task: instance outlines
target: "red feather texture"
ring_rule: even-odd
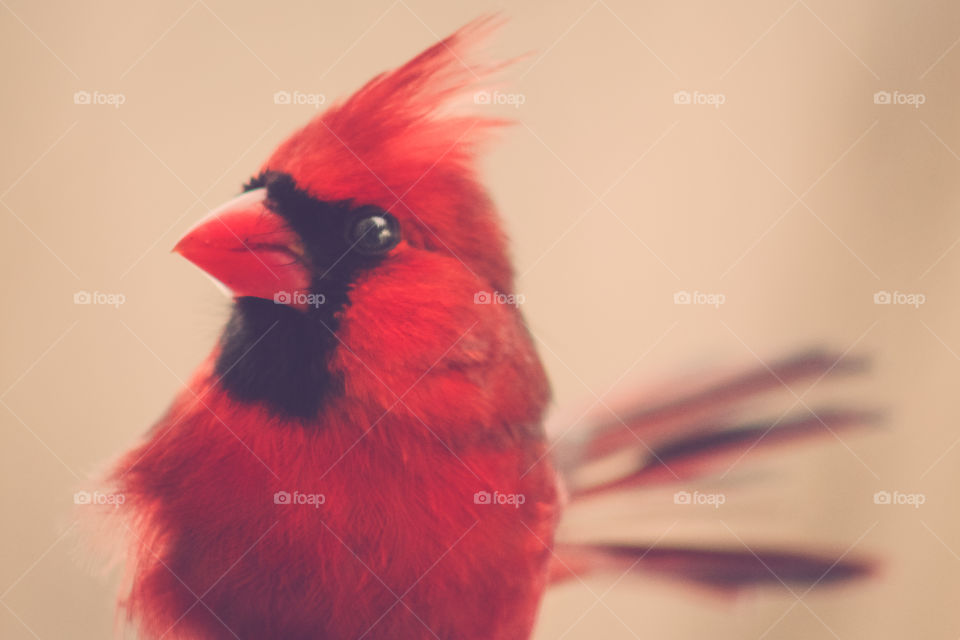
[[[477,291],[512,292],[513,278],[497,213],[473,173],[475,149],[501,121],[457,114],[449,107],[461,96],[471,97],[493,67],[468,66],[471,50],[494,25],[489,19],[471,24],[395,70],[377,77],[344,102],[335,105],[281,145],[262,169],[287,174],[315,199],[377,205],[399,219],[404,238],[383,262],[358,277],[337,320],[336,344],[325,365],[342,386],[312,419],[284,419],[261,405],[237,401],[227,394],[214,369],[216,349],[142,443],[118,462],[110,481],[127,498],[120,511],[130,535],[129,586],[121,601],[145,638],[417,639],[520,640],[529,636],[546,582],[602,569],[647,568],[726,588],[762,581],[755,558],[702,550],[664,549],[656,552],[628,545],[573,544],[552,549],[561,501],[542,426],[549,385],[516,306],[474,303]],[[626,411],[627,424],[601,425],[575,453],[560,447],[559,458],[572,476],[585,462],[650,438],[666,460],[689,477],[761,440],[760,429],[719,437],[732,410],[775,383],[762,373],[726,381],[705,393],[681,396],[658,407]],[[657,463],[646,458],[638,467],[600,486],[570,485],[575,499],[661,481]],[[793,578],[810,580],[823,561],[803,554],[772,553],[766,558]],[[776,369],[788,381],[829,370],[823,360],[801,361]],[[818,423],[801,419],[768,440],[781,443],[811,432]],[[851,414],[838,415],[838,423],[851,423]]]
[[[545,376],[519,312],[510,304],[474,304],[476,291],[512,292],[512,276],[495,210],[474,177],[471,162],[474,146],[497,121],[439,113],[447,103],[471,87],[482,70],[464,66],[470,49],[493,25],[481,20],[439,43],[396,70],[377,77],[344,103],[336,105],[280,146],[263,168],[292,175],[300,187],[319,199],[374,204],[395,214],[404,229],[404,241],[385,262],[355,283],[339,320],[338,343],[327,366],[343,383],[344,391],[330,398],[314,421],[284,421],[261,407],[234,402],[220,387],[209,359],[141,445],[122,459],[112,478],[125,496],[133,542],[130,592],[122,601],[146,638],[477,638],[527,638],[546,582],[549,550],[558,510],[556,476],[547,459],[541,420],[549,392]],[[297,496],[322,495],[323,504],[275,504],[278,491]],[[504,505],[483,504],[485,495],[510,501]]]
[[[331,201],[357,199],[395,214],[403,225],[405,239],[412,245],[454,256],[474,275],[499,292],[511,292],[513,276],[499,219],[485,191],[475,176],[473,161],[476,148],[490,137],[491,131],[507,123],[503,119],[456,114],[456,104],[472,98],[481,84],[506,65],[477,64],[471,53],[497,26],[496,20],[488,19],[474,22],[430,48],[400,68],[374,78],[345,102],[337,105],[299,131],[277,149],[263,168],[291,173],[318,199]]]

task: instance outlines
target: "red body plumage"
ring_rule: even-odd
[[[280,424],[267,413],[238,406],[217,390],[209,366],[199,372],[190,389],[173,407],[143,449],[132,452],[123,465],[122,489],[143,518],[136,532],[141,542],[130,606],[153,636],[181,637],[233,637],[274,638],[409,638],[428,637],[523,638],[528,634],[546,578],[547,542],[551,539],[556,497],[550,468],[536,460],[544,451],[536,428],[521,433],[506,427],[505,413],[516,412],[509,424],[535,423],[528,401],[515,397],[531,386],[503,365],[490,370],[515,388],[514,393],[469,401],[484,379],[468,380],[469,371],[447,378],[464,361],[456,356],[426,378],[385,415],[396,400],[357,359],[342,363],[360,375],[355,394],[331,405],[312,428]],[[474,503],[477,490],[528,496],[519,509]],[[326,502],[319,506],[274,504],[275,491],[323,494]],[[481,354],[477,343],[463,350],[474,363]],[[407,378],[399,393],[415,380]]]

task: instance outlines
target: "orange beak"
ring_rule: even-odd
[[[214,210],[187,232],[173,249],[224,285],[236,297],[258,297],[289,305],[291,301],[303,299],[297,292],[307,293],[310,285],[310,276],[301,240],[288,226],[284,220],[265,205],[266,189],[260,188],[243,194]]]

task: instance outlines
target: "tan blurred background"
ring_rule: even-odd
[[[116,572],[98,576],[80,551],[72,495],[151,424],[216,338],[229,306],[208,280],[168,249],[204,211],[231,196],[283,136],[317,112],[311,105],[275,104],[275,91],[322,95],[329,103],[485,11],[502,10],[510,20],[490,49],[501,57],[532,52],[513,72],[506,90],[524,97],[520,107],[482,107],[520,120],[483,161],[484,174],[509,226],[525,309],[562,406],[587,406],[622,377],[655,383],[714,365],[754,365],[803,344],[874,355],[875,371],[856,397],[887,411],[886,427],[871,437],[848,436],[739,470],[725,480],[747,486],[717,514],[649,499],[645,534],[737,545],[796,540],[813,541],[834,552],[883,556],[881,577],[855,589],[815,591],[799,599],[781,587],[725,602],[635,577],[600,578],[554,591],[545,602],[536,638],[956,638],[960,632],[960,521],[955,508],[960,453],[955,383],[960,372],[960,309],[955,296],[960,253],[960,6],[951,2],[780,0],[769,2],[629,2],[622,0],[505,3],[390,0],[352,4],[337,2],[0,2],[4,152],[0,158],[0,289],[4,302],[0,383],[4,523],[0,543],[0,638],[104,638],[112,635]],[[924,495],[921,508],[873,504],[879,489]],[[672,296],[682,290],[724,294],[723,306],[675,305]],[[924,295],[922,306],[873,304],[878,291]],[[79,291],[123,295],[123,305],[74,304]]]

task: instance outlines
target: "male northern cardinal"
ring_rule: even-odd
[[[493,25],[479,20],[334,105],[280,145],[238,197],[215,211],[182,237],[174,250],[220,281],[235,297],[231,316],[217,346],[143,443],[124,456],[111,475],[130,534],[129,582],[120,601],[145,638],[358,639],[528,639],[546,585],[594,570],[644,568],[724,589],[765,581],[838,579],[863,572],[865,565],[802,553],[593,543],[553,543],[565,494],[576,501],[634,485],[692,478],[755,447],[862,420],[852,411],[730,429],[749,400],[784,383],[852,368],[820,352],[803,355],[648,406],[626,406],[618,419],[594,425],[577,446],[548,444],[542,424],[549,386],[521,313],[509,301],[515,285],[500,220],[472,167],[475,146],[503,122],[445,109],[458,98],[476,92],[475,80],[494,68],[467,67],[470,49]],[[590,485],[572,481],[573,472],[613,452],[634,451],[639,462],[622,474]]]

